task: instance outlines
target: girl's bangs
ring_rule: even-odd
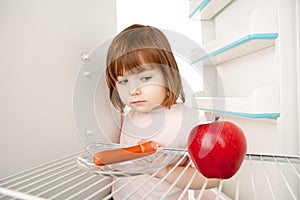
[[[140,73],[146,70],[152,69],[156,66],[163,63],[160,62],[159,57],[161,56],[158,49],[140,49],[142,50],[137,50],[130,52],[127,53],[119,57],[114,64],[116,68],[116,76],[122,76],[126,73],[127,74],[133,74]]]

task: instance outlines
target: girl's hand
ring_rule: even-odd
[[[165,175],[166,177],[166,175],[169,171],[169,166],[167,166],[157,172],[151,173],[155,175],[153,176],[160,179],[163,178]]]
[[[168,172],[168,166],[166,166],[166,167],[162,169],[157,172],[154,172],[149,175],[151,175],[155,174],[155,176],[153,177],[159,178],[163,178]],[[165,145],[155,142],[154,141],[156,148],[157,149],[164,147]],[[136,144],[141,144],[146,142],[149,140],[141,140]]]

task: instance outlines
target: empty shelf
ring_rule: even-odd
[[[250,34],[243,37],[235,41],[226,44],[226,45],[219,47],[221,46],[215,43],[217,42],[212,42],[204,47],[204,48],[207,53],[208,54],[203,56],[203,52],[200,58],[199,57],[193,61],[191,62],[194,64],[198,62],[203,61],[210,59],[212,59],[213,63],[217,64],[230,60],[234,58],[237,58],[254,52],[274,45],[275,44],[275,40],[278,36],[278,33],[258,33],[254,34]],[[192,56],[197,58],[197,55]],[[197,52],[194,53],[197,54]]]
[[[280,117],[279,89],[275,86],[271,85],[268,85],[258,88],[248,97],[195,97],[197,103],[194,107],[204,111],[229,115],[240,116],[238,117],[259,118],[276,118]]]
[[[190,13],[189,18],[192,19],[209,20],[211,19],[225,7],[228,3],[232,1],[233,0],[194,0],[196,1],[191,1],[190,6]]]

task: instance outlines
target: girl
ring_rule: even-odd
[[[114,38],[108,50],[107,59],[106,78],[109,90],[109,96],[112,103],[122,114],[122,125],[120,139],[120,144],[135,144],[145,140],[151,140],[157,142],[163,146],[175,148],[186,148],[188,135],[193,127],[200,123],[200,116],[198,112],[184,105],[185,98],[178,68],[169,43],[165,35],[161,31],[154,27],[135,24],[125,29]],[[116,200],[124,198],[138,187],[144,185],[139,190],[135,192],[131,199],[140,199],[148,193],[168,172],[172,167],[172,163],[169,166],[155,174],[156,178],[149,178],[150,175],[142,175],[137,178],[135,177],[122,178],[113,185],[113,191],[117,190],[126,184],[126,187],[117,192],[113,197]],[[160,199],[184,169],[186,162],[174,170],[162,184],[152,192],[148,199]],[[182,193],[184,188],[191,178],[196,169],[190,166],[185,173],[165,199],[177,199]],[[200,173],[198,173],[191,185],[189,189],[201,189],[205,179]],[[206,188],[216,187],[220,181],[216,179],[210,179]],[[130,110],[125,115],[125,108]]]

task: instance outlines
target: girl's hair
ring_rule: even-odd
[[[165,86],[168,94],[162,102],[162,106],[169,108],[174,104],[179,97],[183,103],[185,99],[178,67],[167,38],[159,29],[149,26],[134,24],[125,29],[114,38],[108,50],[106,64],[106,79],[109,90],[109,97],[112,103],[120,112],[124,112],[124,108],[125,106],[121,100],[116,88],[116,84],[118,76],[123,76],[124,73],[139,73],[146,69],[142,65],[147,65],[152,67],[157,67],[162,74],[165,80]]]

